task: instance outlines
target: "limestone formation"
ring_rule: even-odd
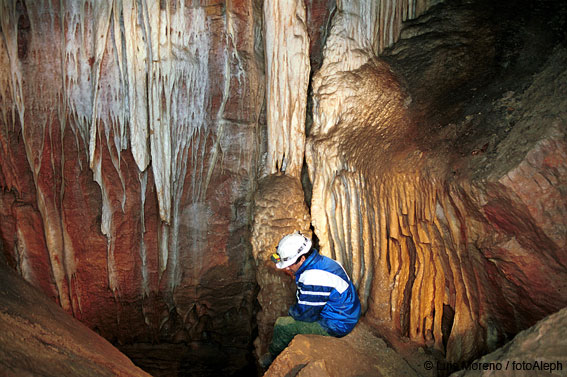
[[[60,304],[66,310],[110,340],[123,344],[169,342],[196,347],[223,344],[232,351],[214,367],[236,370],[247,364],[246,356],[252,340],[255,285],[248,224],[259,151],[258,121],[263,95],[255,54],[255,31],[262,18],[251,2],[212,3],[202,7],[186,1],[8,1],[0,1],[1,36],[0,41],[0,128],[1,158],[0,233],[9,264]]]
[[[266,66],[266,107],[268,142],[266,167],[267,173],[273,174],[280,171],[299,178],[303,163],[305,136],[305,124],[310,67],[309,58],[309,38],[307,32],[305,3],[301,0],[269,0],[264,2],[264,33]]]
[[[313,79],[313,125],[307,143],[306,157],[313,186],[311,214],[322,252],[341,261],[352,275],[369,319],[375,324],[439,351],[450,361],[470,360],[500,344],[513,334],[566,305],[565,218],[564,200],[559,198],[567,178],[561,162],[566,152],[564,116],[565,102],[565,51],[559,48],[551,57],[540,74],[527,81],[529,86],[523,94],[503,93],[503,98],[484,105],[491,118],[478,114],[468,115],[455,127],[465,134],[460,138],[443,134],[453,129],[442,124],[434,133],[429,127],[447,119],[436,115],[440,107],[432,107],[427,113],[427,106],[444,106],[454,117],[467,99],[451,98],[442,103],[423,96],[416,81],[405,82],[388,64],[374,56],[365,39],[349,34],[357,17],[345,12],[336,16],[325,49],[325,60]],[[477,61],[475,76],[468,73],[447,77],[425,75],[443,88],[481,84],[478,74],[495,68],[491,50],[487,48],[487,59]],[[431,71],[443,72],[441,66],[453,63],[434,37],[429,45],[423,46],[424,38],[415,38],[423,49],[431,48]],[[470,21],[470,8],[453,8],[448,26],[461,16]],[[407,66],[395,50],[389,60],[404,72]],[[515,119],[503,118],[501,104],[508,101],[516,105],[505,110]],[[495,40],[481,38],[481,44]],[[458,53],[453,64],[458,65],[460,60]],[[406,58],[412,51],[401,50]],[[475,32],[484,33],[492,29],[485,28]],[[469,132],[478,138],[465,138]],[[438,22],[440,34],[445,29]],[[496,123],[489,127],[489,118]],[[477,45],[469,47],[475,53]]]
[[[182,0],[48,1],[0,0],[0,251],[8,265],[72,315],[126,351],[135,361],[155,374],[250,373],[253,356],[265,352],[274,320],[294,301],[292,279],[273,269],[268,259],[282,235],[297,230],[313,236],[323,253],[341,262],[357,286],[367,324],[394,344],[408,341],[451,362],[467,362],[498,347],[520,331],[567,305],[567,217],[566,54],[563,42],[566,10],[562,1],[416,0],[380,0],[192,1]],[[303,374],[333,372],[333,364],[313,361]]]
[[[452,377],[495,376],[516,376],[520,377],[540,375],[567,376],[567,370],[567,309],[562,309],[533,326],[517,334],[514,339],[503,347],[465,366],[461,371],[451,374]],[[448,370],[454,366],[449,364],[444,366]]]
[[[132,363],[125,355],[121,353],[106,340],[72,317],[40,291],[18,276],[0,260],[0,374],[7,377],[28,376],[44,376],[48,377],[80,375],[85,376],[150,376]]]
[[[290,233],[299,232],[307,236],[311,236],[309,212],[304,201],[302,188],[298,179],[287,175],[280,174],[267,176],[260,181],[255,202],[255,208],[252,238],[253,253],[257,264],[256,277],[260,290],[257,297],[261,309],[257,316],[258,332],[258,337],[255,341],[256,355],[261,356],[266,352],[271,340],[273,327],[277,317],[286,316],[289,308],[295,301],[295,284],[293,278],[276,269],[270,258],[282,237]]]

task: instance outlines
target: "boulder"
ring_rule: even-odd
[[[150,376],[132,363],[132,361],[102,337],[72,317],[40,291],[10,270],[0,260],[0,375],[8,377],[31,376],[57,377],[62,376]]]

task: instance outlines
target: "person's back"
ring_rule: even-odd
[[[311,254],[305,261],[295,274],[295,278],[297,286],[298,303],[290,308],[289,313],[295,320],[312,321],[318,321],[329,334],[336,337],[341,337],[349,333],[357,323],[360,315],[360,302],[354,286],[344,269],[339,263],[325,256],[321,255],[314,249]],[[316,310],[319,305],[320,311]]]

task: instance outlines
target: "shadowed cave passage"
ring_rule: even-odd
[[[118,348],[126,355],[139,367],[153,376],[214,376],[241,377],[262,375],[257,368],[257,364],[252,352],[252,348],[244,351],[240,349],[234,349],[218,344],[203,342],[195,342],[193,343],[163,344],[139,344],[131,346],[123,346]],[[230,358],[235,365],[230,365],[228,361]]]
[[[364,325],[351,339],[380,343],[368,333],[382,337],[407,360],[424,355],[453,363],[468,362],[501,346],[519,332],[567,305],[566,238],[566,94],[565,5],[563,1],[499,1],[395,2],[382,1],[307,1],[304,8],[277,7],[284,2],[252,1],[198,4],[174,1],[121,2],[57,2],[1,1],[0,82],[0,230],[2,254],[9,266],[66,311],[104,337],[153,375],[255,375],[255,361],[267,348],[274,320],[294,301],[294,288],[289,278],[273,269],[268,259],[282,235],[299,230],[318,239],[321,252],[340,261],[355,282],[365,310]],[[299,371],[308,361],[293,362],[293,352],[269,373]],[[345,363],[343,369],[356,375],[356,365]],[[358,360],[355,346],[344,358]],[[333,340],[322,344],[331,351]]]

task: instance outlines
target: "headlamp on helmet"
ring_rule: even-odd
[[[282,238],[277,247],[277,253],[272,255],[271,259],[275,263],[278,269],[283,269],[295,263],[300,256],[309,252],[313,241],[299,233],[291,233]]]

